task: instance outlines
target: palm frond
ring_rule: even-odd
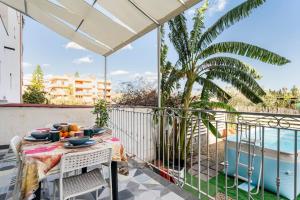
[[[286,64],[290,62],[289,60],[277,54],[260,47],[253,45],[241,42],[219,42],[221,43],[212,44],[212,45],[208,47],[199,54],[199,58],[202,59],[206,59],[206,58],[215,54],[222,53],[229,53],[247,57],[261,61],[267,63],[277,65],[282,65]]]
[[[228,102],[231,98],[231,96],[225,91],[211,80],[201,77],[197,77],[196,80],[200,85],[203,85],[203,89],[201,90],[205,90],[209,91],[217,96],[217,98],[221,100],[221,101]],[[208,99],[201,95],[202,100],[205,99],[208,101]]]
[[[209,6],[208,0],[205,0],[205,1],[199,9],[197,9],[197,11],[194,17],[193,18],[194,23],[193,25],[193,29],[191,30],[190,37],[190,43],[191,51],[194,52],[197,50],[197,44],[201,36],[202,30],[204,27],[204,15],[207,9],[208,9],[208,4]]]
[[[178,54],[179,60],[181,63],[185,64],[189,63],[190,56],[189,39],[189,35],[187,31],[186,19],[183,14],[180,14],[168,22],[170,31],[169,34],[169,38]]]
[[[225,110],[229,112],[236,112],[236,109],[230,105],[224,102],[205,101],[203,101],[199,100],[201,101],[196,101],[191,103],[191,107],[195,109],[221,109]]]
[[[261,77],[258,71],[250,65],[243,62],[237,59],[230,57],[214,57],[206,60],[199,66],[199,70],[204,70],[213,66],[231,66],[242,70],[245,72],[249,73],[252,77],[256,79],[260,79]]]
[[[209,28],[208,28],[206,32],[202,35],[198,45],[199,49],[203,49],[207,46],[219,35],[227,28],[231,26],[237,22],[247,17],[251,14],[252,10],[258,7],[263,4],[266,0],[248,0],[232,9],[224,15]]]
[[[251,75],[244,71],[240,69],[235,68],[230,66],[214,66],[216,67],[212,67],[210,71],[208,72],[211,77],[216,78],[221,78],[223,81],[223,76],[226,74],[227,77],[233,77],[237,79],[238,79],[246,85],[253,91],[255,91],[255,93],[262,96],[263,95],[265,95],[265,92]]]
[[[238,90],[247,98],[254,103],[259,103],[263,102],[263,101],[260,96],[262,95],[257,94],[256,91],[253,90],[253,88],[249,87],[249,85],[244,82],[233,76],[229,76],[228,73],[219,71],[215,71],[213,72],[208,72],[210,76],[213,75],[213,77],[221,80],[230,84]]]

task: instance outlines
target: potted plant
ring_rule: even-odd
[[[94,108],[95,109],[91,112],[96,115],[95,127],[99,128],[103,128],[107,126],[108,125],[109,115],[107,105],[108,105],[106,101],[102,99],[100,99],[95,103]]]

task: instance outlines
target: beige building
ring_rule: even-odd
[[[93,104],[96,100],[100,98],[104,98],[105,92],[105,88],[104,81],[93,78],[78,78],[70,76],[52,76],[45,79],[45,91],[47,92],[50,103],[57,104],[84,104],[89,105]],[[107,80],[106,95],[106,100],[110,102],[111,100],[111,82]],[[30,84],[30,80],[24,79],[25,85],[22,86],[24,91]]]

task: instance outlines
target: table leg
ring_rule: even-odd
[[[39,182],[39,186],[37,190],[36,190],[34,194],[35,196],[36,197],[32,199],[35,200],[40,200],[41,198],[41,182]]]
[[[113,200],[118,200],[118,176],[117,163],[116,161],[112,161],[111,166],[111,171],[112,187],[112,192]]]

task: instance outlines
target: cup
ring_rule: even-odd
[[[83,137],[84,135],[84,133],[82,132],[78,132],[74,133],[74,136],[77,137]]]
[[[60,131],[56,130],[52,130],[48,133],[50,133],[50,138],[52,142],[55,142],[60,140]]]
[[[91,129],[84,129],[84,136],[92,137],[93,135],[93,130]]]

